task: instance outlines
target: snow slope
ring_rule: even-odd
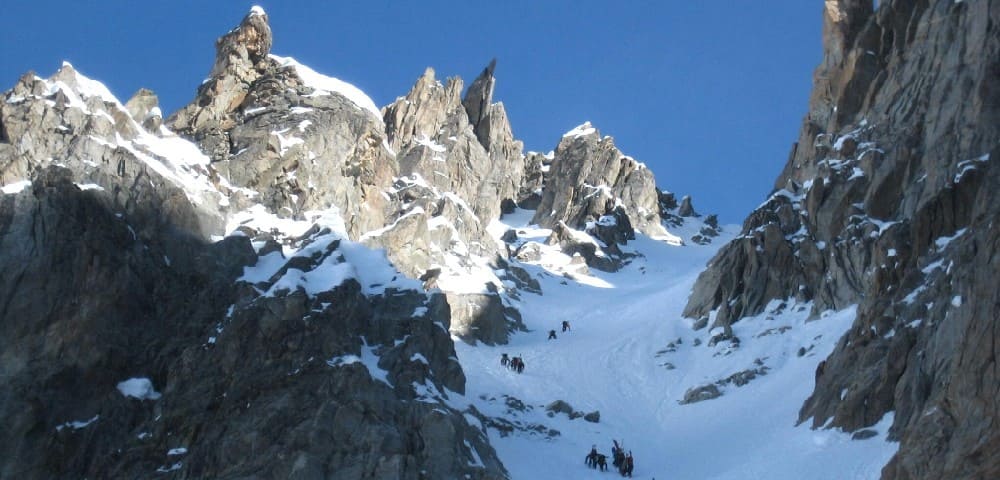
[[[898,446],[884,439],[892,418],[886,418],[876,428],[878,436],[865,440],[851,440],[849,433],[795,426],[799,407],[811,391],[815,368],[853,321],[854,309],[830,313],[808,322],[808,306],[770,306],[767,313],[736,323],[734,333],[741,341],[738,347],[726,340],[709,348],[710,333],[707,328],[695,332],[680,314],[695,278],[717,249],[737,230],[730,226],[729,235],[708,246],[672,246],[641,237],[627,248],[644,255],[620,272],[567,279],[558,270],[566,262],[550,250],[538,264],[529,267],[542,284],[543,295],[524,294],[518,306],[531,332],[515,334],[508,346],[469,346],[456,340],[456,349],[468,379],[466,401],[490,417],[503,417],[522,427],[505,436],[496,429],[489,429],[490,439],[514,479],[586,479],[618,474],[586,469],[584,458],[592,444],[609,457],[613,438],[623,443],[635,458],[634,478],[687,479],[875,479]],[[768,369],[740,388],[730,383],[720,387],[722,397],[685,405],[679,404],[687,389],[721,380],[736,372]],[[543,406],[562,399],[579,412],[601,411],[599,424],[561,414],[549,417]],[[504,218],[509,226],[543,239],[546,231],[526,227],[531,211]],[[522,356],[527,367],[522,375],[511,372],[499,365],[501,353]],[[509,406],[504,394],[526,403],[525,412]],[[571,332],[559,332],[562,319],[571,321]],[[548,330],[556,328],[558,339],[547,340]]]

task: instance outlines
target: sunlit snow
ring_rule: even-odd
[[[331,92],[341,94],[360,108],[372,113],[377,120],[382,121],[381,112],[372,99],[356,86],[336,78],[321,74],[298,62],[292,57],[283,57],[271,54],[270,57],[281,65],[287,67],[293,67],[298,75],[306,85],[315,89],[321,94],[326,94]]]
[[[834,429],[811,430],[807,425],[795,426],[799,408],[812,391],[813,373],[854,319],[854,307],[809,319],[810,306],[771,302],[766,313],[737,322],[732,329],[742,341],[737,348],[725,341],[708,348],[709,329],[694,331],[681,313],[697,275],[726,238],[717,239],[714,245],[673,246],[641,236],[625,248],[643,254],[618,273],[591,272],[594,282],[567,280],[554,251],[548,251],[531,271],[542,284],[543,295],[524,294],[517,304],[530,331],[513,334],[508,346],[455,345],[468,380],[465,400],[487,415],[558,430],[560,434],[551,438],[528,429],[504,436],[491,428],[489,438],[514,479],[604,479],[609,474],[588,469],[582,460],[593,444],[609,458],[613,438],[621,442],[635,457],[634,479],[878,479],[880,470],[898,447],[885,439],[892,414],[873,427],[878,436],[865,440],[852,440],[850,434]],[[677,403],[689,388],[719,381],[737,372],[767,366],[767,370],[742,387],[723,383],[721,397],[687,405]],[[514,227],[524,241],[538,240],[547,233],[526,224],[532,212],[519,212],[489,226],[494,234]],[[543,406],[562,399],[581,412],[600,411],[600,423],[547,415]],[[527,367],[522,375],[499,366],[500,353],[521,356]],[[510,411],[503,396],[513,396],[532,408],[528,412]],[[572,330],[562,333],[559,323],[569,320]],[[558,339],[547,340],[548,330],[557,329]]]

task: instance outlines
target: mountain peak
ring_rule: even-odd
[[[217,77],[229,70],[239,70],[240,68],[253,67],[268,57],[272,44],[272,35],[267,15],[261,7],[255,5],[242,20],[238,26],[221,37],[216,42],[216,59],[211,76]]]
[[[267,15],[265,11],[262,7],[258,5],[251,6],[248,16],[263,16],[267,20]]]
[[[463,103],[467,111],[470,122],[477,126],[486,114],[492,102],[493,91],[495,86],[495,80],[494,73],[496,65],[496,58],[493,58],[487,66],[473,82],[466,93]]]

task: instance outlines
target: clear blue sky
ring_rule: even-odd
[[[435,68],[439,78],[458,75],[470,82],[493,57],[498,57],[496,100],[505,102],[514,133],[530,150],[550,151],[565,132],[588,119],[625,152],[652,168],[660,187],[682,195],[691,193],[699,213],[718,213],[724,222],[738,222],[764,199],[785,162],[806,110],[812,70],[820,62],[822,2],[805,0],[513,1],[290,1],[262,0],[255,2],[183,0],[167,2],[100,1],[5,1],[0,26],[0,90],[10,88],[22,72],[32,70],[49,77],[65,58],[86,75],[104,82],[123,102],[140,86],[155,90],[167,114],[189,101],[212,65],[215,39],[236,25],[254,2],[268,11],[274,37],[273,53],[294,57],[318,71],[351,82],[365,91],[381,106],[406,93],[427,65]]]

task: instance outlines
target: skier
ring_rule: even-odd
[[[565,320],[563,320],[562,323],[562,332],[566,332],[570,330],[571,330],[569,322]]]
[[[556,331],[554,330],[550,330],[549,332],[548,339],[550,340],[552,339],[556,339]]]
[[[510,362],[510,359],[507,353],[502,353],[501,357],[500,362],[503,367],[508,367]]]

